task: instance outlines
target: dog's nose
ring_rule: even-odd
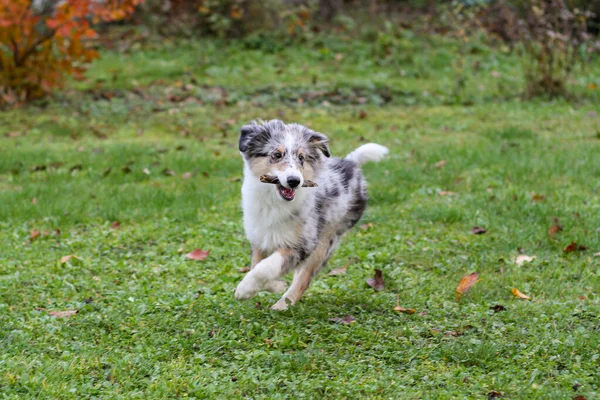
[[[290,188],[295,188],[300,184],[300,180],[299,178],[295,176],[292,176],[287,178],[287,183]]]

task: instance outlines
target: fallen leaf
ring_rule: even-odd
[[[351,315],[346,315],[343,319],[338,317],[334,318],[330,318],[329,321],[332,322],[347,325],[354,323],[355,321],[354,317]]]
[[[598,253],[594,253],[593,256],[598,257],[600,257],[600,252],[596,252]]]
[[[584,251],[588,248],[582,245],[579,245],[575,242],[574,241],[564,248],[564,253],[569,253],[577,251]]]
[[[359,113],[359,118],[361,119],[365,119],[367,118],[367,114],[364,110],[360,110]]]
[[[462,296],[478,281],[479,274],[476,272],[471,273],[471,274],[463,276],[460,281],[456,289],[456,300],[459,301]]]
[[[116,221],[114,222],[110,225],[111,230],[112,229],[116,229],[120,228],[121,224],[119,221]]]
[[[369,224],[362,224],[360,227],[361,229],[366,230],[373,227],[373,224],[371,223],[367,223]]]
[[[503,394],[494,390],[491,391],[487,393],[488,399],[488,400],[492,400],[498,398],[503,397]]]
[[[331,270],[328,274],[330,276],[332,276],[345,275],[347,271],[347,267],[345,266],[343,267]]]
[[[525,263],[533,261],[536,257],[535,256],[531,257],[523,254],[521,254],[517,256],[515,260],[516,265],[520,266]]]
[[[126,174],[131,173],[132,171],[130,167],[126,165],[125,165],[121,167],[121,171]]]
[[[182,174],[182,179],[188,179],[192,178],[193,174],[190,172],[186,172]]]
[[[150,175],[151,172],[150,171],[148,168],[144,168],[143,171],[144,174],[149,175]]]
[[[531,194],[532,198],[532,201],[535,202],[543,202],[546,200],[546,196],[539,194],[533,193]]]
[[[66,310],[64,311],[48,311],[48,314],[55,317],[59,318],[68,317],[72,316],[78,313],[78,310]]]
[[[375,274],[373,278],[368,278],[366,281],[368,285],[372,287],[375,291],[380,291],[384,289],[385,287],[385,283],[384,283],[382,271],[380,269],[376,269]]]
[[[549,228],[548,233],[549,237],[552,238],[557,233],[563,230],[563,227],[559,225],[555,224]]]
[[[37,197],[34,197],[32,200],[32,204],[35,205],[37,205]]]
[[[197,260],[201,261],[207,258],[209,254],[209,251],[207,250],[196,249],[191,252],[185,255],[188,259]]]
[[[512,294],[516,297],[523,299],[530,299],[530,297],[520,292],[518,289],[514,288],[512,290]]]
[[[426,315],[427,313],[427,311],[423,311],[419,313],[418,316],[422,316],[421,317]]]
[[[238,269],[238,272],[242,273],[246,273],[250,271],[251,270],[250,266],[245,266],[245,267]]]
[[[587,397],[586,397],[582,395],[576,395],[578,396],[574,396],[573,399],[574,400],[587,400]]]
[[[404,308],[399,305],[396,305],[393,310],[399,312],[409,314],[414,314],[416,311],[416,309],[410,308]]]
[[[74,258],[78,260],[81,260],[81,258],[77,256],[73,255],[66,255],[68,256],[64,256],[60,259],[60,263],[63,264],[70,260]]]
[[[437,162],[434,165],[435,168],[439,169],[444,167],[447,163],[447,161],[445,160],[441,160]]]
[[[457,195],[457,193],[450,191],[441,191],[437,193],[439,194],[437,195],[442,196],[453,196]]]
[[[478,235],[485,234],[487,232],[486,229],[485,229],[481,227],[475,226],[471,229],[471,233]]]
[[[31,230],[29,238],[30,241],[34,241],[36,239],[41,236],[41,232],[39,230],[35,229]]]
[[[169,169],[165,168],[162,172],[163,175],[168,176],[174,176],[177,174],[174,171]]]
[[[504,311],[507,309],[502,305],[497,304],[489,308],[492,310],[496,313],[501,312],[499,311]]]

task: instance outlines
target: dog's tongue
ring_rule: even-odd
[[[294,191],[295,190],[283,187],[281,189],[281,193],[284,197],[289,198],[293,198],[294,196]]]

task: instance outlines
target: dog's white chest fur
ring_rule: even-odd
[[[294,219],[298,217],[308,194],[306,190],[299,190],[294,201],[288,203],[278,199],[274,185],[262,183],[250,173],[246,173],[242,188],[242,204],[244,216],[244,227],[248,238],[252,245],[259,248],[268,253],[280,248],[289,248],[296,245],[300,236]]]

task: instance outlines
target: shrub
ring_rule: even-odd
[[[87,64],[98,57],[98,53],[87,45],[86,40],[97,36],[93,28],[93,23],[122,20],[130,15],[142,0],[68,0],[64,1],[0,0],[0,103],[14,103],[41,97],[55,87],[61,86],[65,77],[69,75],[81,77]]]
[[[520,29],[521,43],[520,52],[526,84],[526,97],[543,96],[555,97],[567,95],[566,84],[574,69],[583,65],[589,60],[589,52],[593,51],[592,38],[588,33],[587,20],[594,15],[589,11],[583,11],[576,8],[570,10],[564,0],[532,0],[530,7],[526,8],[524,18],[520,20]]]

